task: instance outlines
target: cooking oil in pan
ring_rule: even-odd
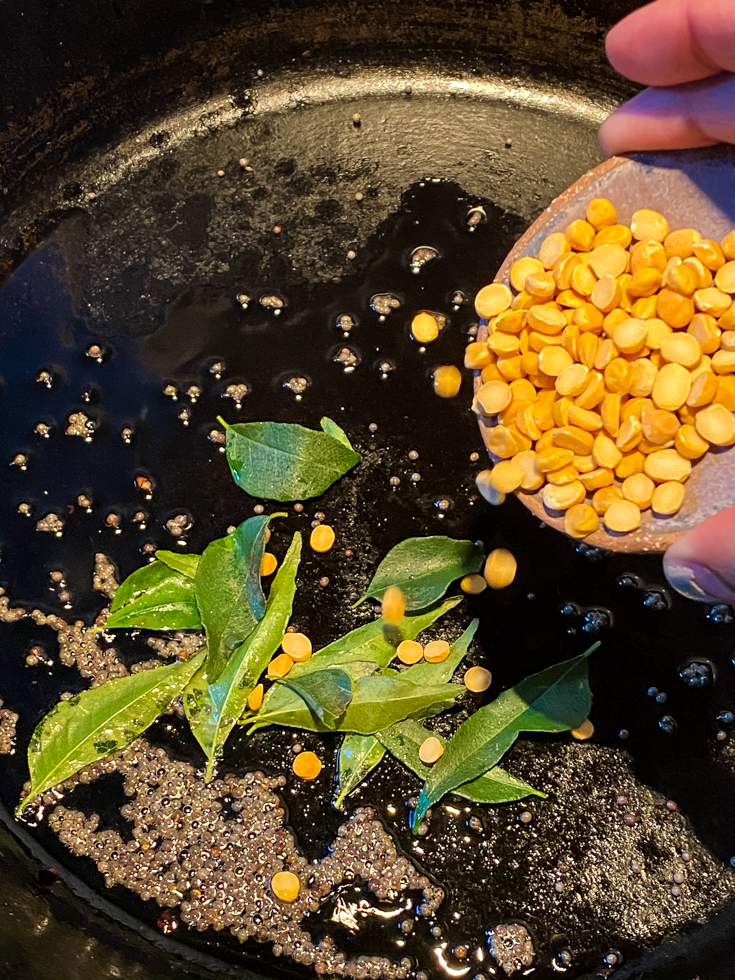
[[[23,756],[34,725],[57,699],[165,649],[120,636],[80,673],[75,620],[90,623],[106,600],[90,587],[97,554],[107,555],[124,577],[161,547],[200,552],[207,542],[264,507],[233,485],[224,460],[218,414],[230,422],[269,418],[315,426],[324,414],[338,421],[366,461],[359,476],[348,475],[318,500],[292,504],[271,545],[279,558],[292,531],[326,520],[338,533],[331,552],[305,556],[293,620],[319,647],[364,621],[367,610],[350,611],[378,561],[394,543],[413,535],[444,533],[510,549],[518,560],[517,580],[506,590],[469,597],[450,629],[479,614],[482,624],[469,661],[489,665],[494,679],[487,700],[522,677],[602,641],[591,662],[594,738],[585,744],[547,735],[520,740],[504,762],[512,772],[544,790],[549,798],[485,808],[448,797],[412,836],[408,819],[421,785],[399,765],[385,759],[348,802],[352,823],[331,805],[337,739],[279,731],[232,738],[222,764],[219,797],[197,788],[190,801],[171,802],[203,760],[176,711],[150,729],[144,763],[124,759],[116,773],[88,772],[80,785],[47,808],[51,818],[32,830],[57,864],[103,892],[105,874],[125,885],[123,847],[152,823],[161,828],[155,848],[175,847],[175,813],[189,827],[205,816],[239,853],[250,853],[222,812],[258,819],[273,806],[293,833],[292,850],[318,878],[336,841],[345,870],[358,855],[366,806],[380,818],[370,840],[398,848],[387,869],[398,884],[390,901],[347,872],[300,923],[319,953],[294,963],[288,937],[259,945],[223,930],[190,893],[162,892],[162,863],[152,859],[157,879],[109,893],[116,906],[198,950],[278,975],[306,976],[311,968],[355,976],[476,977],[613,971],[640,951],[726,905],[735,890],[729,859],[735,852],[735,829],[726,817],[735,803],[733,627],[728,608],[696,606],[670,593],[654,556],[614,556],[569,540],[540,524],[515,501],[489,509],[475,491],[474,475],[487,464],[473,415],[468,375],[455,399],[436,398],[430,376],[439,364],[461,364],[463,346],[477,331],[471,298],[492,276],[523,222],[447,183],[426,181],[409,189],[400,208],[356,252],[356,269],[337,283],[253,282],[243,268],[182,290],[146,329],[101,331],[101,321],[85,313],[69,252],[72,228],[31,255],[0,292],[3,376],[0,460],[6,463],[1,518],[4,666],[0,689],[4,712],[18,713],[15,752],[0,759],[0,792],[8,809],[14,806],[27,773]],[[206,870],[214,893],[238,894],[239,866],[196,840],[198,851],[179,858],[195,878]],[[52,629],[11,613],[19,605],[66,619],[64,664]],[[422,345],[411,336],[411,318],[425,309],[445,318],[436,340]],[[324,767],[309,784],[293,777],[294,749],[316,751]],[[147,766],[155,812],[145,812],[135,765]],[[249,909],[240,932],[258,935],[257,909]],[[440,721],[446,736],[466,714],[463,709]]]

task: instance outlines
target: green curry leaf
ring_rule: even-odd
[[[411,537],[396,545],[381,562],[364,596],[360,599],[360,603],[367,598],[381,600],[387,588],[391,586],[398,586],[406,597],[406,610],[411,611],[422,609],[441,598],[453,581],[468,574],[479,571],[483,564],[485,557],[483,546],[467,540],[457,540],[444,536]]]
[[[158,550],[155,555],[156,559],[175,571],[179,572],[189,579],[195,579],[196,571],[201,556],[193,554],[184,554],[163,550]]]
[[[343,741],[338,758],[338,795],[334,804],[340,807],[347,795],[351,793],[383,758],[385,747],[375,735],[347,735]],[[475,619],[452,646],[448,658],[440,663],[419,663],[402,672],[402,676],[419,685],[444,683],[450,680],[466,653],[480,621]],[[403,724],[420,728],[426,738],[430,733],[419,726],[417,722],[407,720],[398,723],[387,730],[393,738],[399,737]],[[424,779],[429,771],[418,759],[418,746],[414,746],[411,760],[422,766],[426,773],[419,773]],[[404,760],[401,756],[397,756],[416,773],[417,769]]]
[[[68,778],[84,766],[130,744],[151,725],[180,693],[204,662],[205,651],[201,651],[190,659],[114,679],[57,704],[36,727],[28,748],[28,762],[31,778],[31,790],[19,808],[20,812],[38,795]]]
[[[207,778],[211,778],[215,762],[220,753],[229,734],[246,707],[248,696],[265,667],[279,646],[290,618],[296,587],[296,576],[300,560],[302,542],[300,533],[296,533],[285,557],[272,583],[264,617],[245,640],[235,649],[221,674],[214,680],[209,674],[209,659],[205,673],[194,677],[184,693],[184,705],[191,728],[208,759]]]
[[[287,515],[281,513],[254,517],[242,523],[231,534],[213,541],[206,548],[198,564],[194,581],[195,596],[207,637],[208,654],[207,671],[210,684],[216,681],[224,669],[233,652],[249,635],[265,614],[266,605],[260,579],[260,570],[264,551],[267,526],[272,518]]]
[[[463,689],[458,685],[450,684],[416,685],[399,673],[389,673],[365,675],[353,679],[351,702],[336,727],[340,731],[371,734],[408,717],[425,717],[443,710],[451,705]],[[271,724],[275,724],[315,731],[325,731],[325,726],[316,719],[304,704],[289,704],[280,710],[271,706],[266,710],[262,707],[252,720],[252,730]]]
[[[344,714],[352,698],[352,680],[348,673],[338,668],[327,668],[327,669],[315,671],[293,680],[288,675],[277,682],[295,692],[306,705],[314,717],[327,729],[334,729]]]
[[[320,421],[320,426],[325,433],[343,444],[349,450],[354,452],[354,448],[351,444],[344,430],[332,420],[327,417],[323,417]]]
[[[125,579],[116,592],[111,605],[111,611],[104,628],[115,629],[200,629],[202,624],[194,593],[194,583],[189,577],[159,561],[155,561],[138,569]]]
[[[301,500],[321,495],[337,480],[360,462],[361,456],[350,447],[343,432],[340,436],[308,429],[300,425],[274,422],[248,422],[226,427],[226,452],[229,465],[235,482],[252,497],[282,501]],[[339,428],[331,420],[323,419],[322,426],[334,432]]]
[[[414,819],[419,823],[428,809],[448,792],[476,778],[492,768],[515,741],[521,731],[559,732],[575,728],[587,718],[591,705],[591,694],[588,681],[587,657],[600,643],[596,643],[583,654],[527,677],[516,686],[505,691],[494,701],[473,713],[456,731],[442,756],[433,767],[420,796]]]
[[[396,655],[396,647],[386,635],[383,620],[378,619],[354,630],[315,652],[309,660],[295,664],[288,675],[290,681],[329,667],[340,667],[348,671],[354,680],[358,674],[372,673],[389,665]],[[411,640],[462,601],[460,597],[448,599],[419,614],[405,616],[399,626],[399,637]],[[266,717],[271,713],[283,718],[291,709],[300,711],[302,707],[295,693],[281,685],[273,685],[266,694],[258,716]],[[357,664],[363,665],[374,664],[373,670],[368,670],[363,666],[355,670]]]
[[[530,795],[536,795],[545,798],[544,794],[523,781],[514,777],[497,765],[482,775],[453,789],[454,793],[472,802],[493,804],[516,801]],[[377,734],[376,738],[380,744],[420,778],[426,780],[430,777],[432,769],[421,762],[419,755],[420,745],[430,736],[435,736],[446,748],[447,742],[439,733],[431,731],[415,720],[409,719]]]
[[[352,733],[345,735],[340,748],[337,767],[338,791],[334,806],[341,808],[347,796],[355,790],[372,770],[378,765],[384,756],[386,749],[374,735],[361,735]]]

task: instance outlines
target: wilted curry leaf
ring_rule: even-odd
[[[20,812],[38,795],[68,778],[84,766],[128,745],[150,726],[180,693],[204,662],[206,651],[201,651],[190,659],[114,679],[58,704],[44,717],[35,730],[28,749],[28,762],[31,778],[31,790],[19,807]]]
[[[194,583],[191,578],[159,561],[155,561],[138,569],[125,579],[116,592],[111,605],[111,611],[104,628],[115,629],[200,629],[202,624],[194,593]]]
[[[485,557],[483,546],[467,540],[457,540],[444,536],[411,537],[397,544],[381,562],[361,602],[368,598],[381,599],[389,586],[398,586],[406,597],[406,609],[410,611],[422,609],[441,598],[453,581],[466,575],[481,570]]]
[[[230,426],[226,424],[226,452],[231,471],[236,483],[251,496],[265,499],[282,501],[301,500],[322,494],[337,480],[360,462],[361,457],[343,439],[327,433],[308,429],[300,425],[271,422],[250,422]],[[323,419],[321,424],[337,427],[331,420]]]
[[[420,796],[415,818],[419,822],[428,809],[446,793],[490,770],[515,741],[521,731],[559,732],[575,728],[587,718],[591,705],[591,694],[588,681],[587,657],[600,643],[596,643],[583,654],[530,676],[514,687],[505,691],[494,701],[473,713],[457,730],[448,744],[445,752],[432,769]]]

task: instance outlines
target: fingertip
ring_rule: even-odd
[[[601,125],[598,136],[602,151],[608,156],[631,152],[642,152],[654,150],[669,150],[712,145],[727,137],[718,133],[716,137],[710,136],[703,132],[698,122],[697,102],[682,87],[673,90],[659,89],[646,89],[610,115]]]
[[[664,572],[671,586],[687,597],[700,601],[735,603],[735,506],[713,516],[682,536],[669,548],[664,557]]]
[[[616,119],[615,121],[616,112],[606,118],[600,126],[598,133],[598,141],[601,151],[605,157],[610,157],[625,151],[619,148],[620,144],[617,132],[618,127]]]

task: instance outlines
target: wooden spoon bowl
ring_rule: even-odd
[[[589,171],[553,201],[515,244],[498,271],[494,280],[508,284],[511,266],[524,255],[537,255],[543,239],[554,231],[563,231],[572,220],[585,217],[588,202],[597,197],[607,197],[616,205],[619,223],[629,224],[633,213],[640,208],[653,208],[666,215],[671,228],[694,227],[705,237],[719,240],[735,226],[735,150],[729,146],[706,150],[612,158]],[[636,552],[663,551],[678,537],[709,516],[735,504],[735,447],[720,449],[714,447],[693,464],[683,505],[678,513],[669,517],[655,515],[650,509],[643,512],[641,528],[629,534],[612,534],[602,527],[584,540],[590,544],[617,551]],[[564,532],[564,512],[547,511],[540,492],[517,491],[519,498],[539,519]],[[480,416],[479,423],[485,443],[492,423]],[[487,339],[487,325],[483,324],[477,339]],[[475,379],[475,392],[482,383],[478,372]]]

